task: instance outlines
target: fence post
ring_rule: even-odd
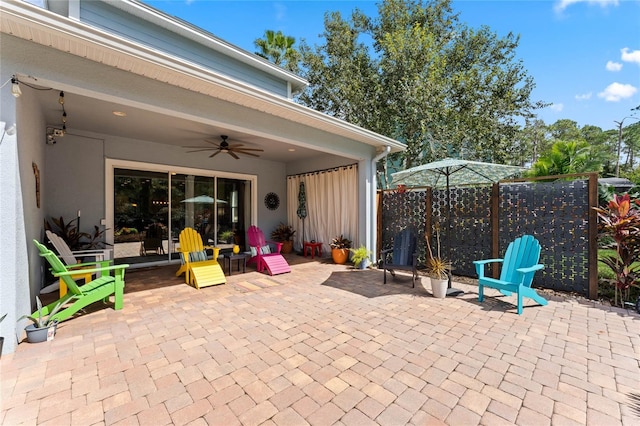
[[[500,256],[499,249],[499,218],[500,214],[499,205],[499,201],[500,194],[499,187],[499,183],[493,183],[491,193],[490,216],[492,235],[492,245],[491,250],[492,254],[492,258],[496,259]],[[499,278],[499,266],[497,263],[493,263],[491,273],[493,278]]]
[[[588,257],[588,282],[589,280],[588,295],[589,299],[597,299],[598,287],[598,223],[597,213],[593,208],[598,206],[598,177],[597,173],[590,173],[588,183],[588,203],[589,207],[588,218],[588,236],[589,240]]]

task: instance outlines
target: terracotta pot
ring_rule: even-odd
[[[347,262],[349,255],[349,249],[342,249],[332,248],[332,258],[335,264],[344,264]]]
[[[293,241],[289,240],[290,241],[286,241],[282,242],[281,253],[284,254],[288,254],[292,252],[293,248]]]

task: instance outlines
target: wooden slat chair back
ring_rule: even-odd
[[[253,225],[248,228],[247,233],[251,256],[247,263],[255,263],[258,272],[262,272],[266,269],[269,274],[273,275],[291,272],[290,266],[282,254],[280,253],[283,243],[279,242],[269,241],[265,240],[264,233],[257,226]],[[270,249],[272,244],[275,249]]]
[[[522,297],[529,297],[541,305],[547,305],[547,301],[531,287],[535,272],[544,268],[544,265],[538,263],[541,251],[540,243],[532,235],[524,235],[510,243],[502,259],[491,259],[474,261],[479,280],[479,302],[484,301],[484,287],[489,287],[497,289],[505,296],[509,296],[515,292],[517,296],[517,313],[521,315],[523,310]],[[500,277],[497,279],[485,276],[485,264],[496,263],[502,263]]]
[[[46,259],[50,266],[52,274],[66,284],[68,290],[66,294],[59,299],[43,307],[43,315],[47,315],[59,302],[64,306],[51,319],[62,321],[69,318],[85,307],[99,301],[108,302],[111,295],[114,295],[114,309],[119,310],[123,308],[124,280],[125,269],[130,265],[125,264],[110,266],[101,266],[100,262],[90,262],[79,265],[86,267],[93,265],[92,269],[70,269],[59,259],[57,255],[36,240],[32,240],[39,250],[40,256]],[[94,274],[101,271],[100,276],[79,287],[73,277],[87,273]]]
[[[176,274],[177,277],[183,273],[185,274],[185,283],[192,285],[199,289],[207,286],[226,283],[226,278],[222,269],[217,260],[218,259],[220,248],[211,246],[205,246],[199,233],[193,228],[187,227],[182,230],[179,236],[179,242],[180,246],[179,250],[181,258],[181,265]],[[209,260],[206,251],[208,249],[213,251],[213,258]]]
[[[412,286],[415,287],[415,281],[417,277],[417,239],[415,233],[409,229],[404,229],[394,237],[393,248],[381,251],[380,258],[382,260],[383,276],[383,283],[386,283],[386,275],[387,269],[395,278],[395,270],[404,270],[411,271],[412,275]]]
[[[47,238],[56,250],[59,256],[67,266],[74,269],[78,269],[83,268],[78,266],[82,261],[81,257],[94,257],[96,262],[99,262],[102,267],[110,266],[111,262],[111,256],[112,250],[108,249],[83,250],[77,251],[72,251],[62,237],[47,229],[46,234]],[[61,280],[59,292],[60,297],[64,296],[67,291],[67,287],[64,281]],[[76,280],[84,279],[85,283],[90,281],[93,275],[89,273],[77,276]],[[94,267],[91,264],[90,268]]]

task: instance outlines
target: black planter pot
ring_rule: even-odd
[[[55,335],[56,331],[57,324],[53,324],[46,328],[36,328],[34,324],[29,324],[25,329],[27,336],[27,342],[32,343],[37,343],[52,340]]]

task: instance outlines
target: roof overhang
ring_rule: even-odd
[[[194,64],[71,19],[56,14],[25,2],[4,2],[0,3],[0,32],[17,37],[128,72],[255,110],[375,147],[389,146],[392,152],[403,151],[407,146],[395,140],[319,112],[284,98]],[[176,20],[176,26],[183,25]]]

